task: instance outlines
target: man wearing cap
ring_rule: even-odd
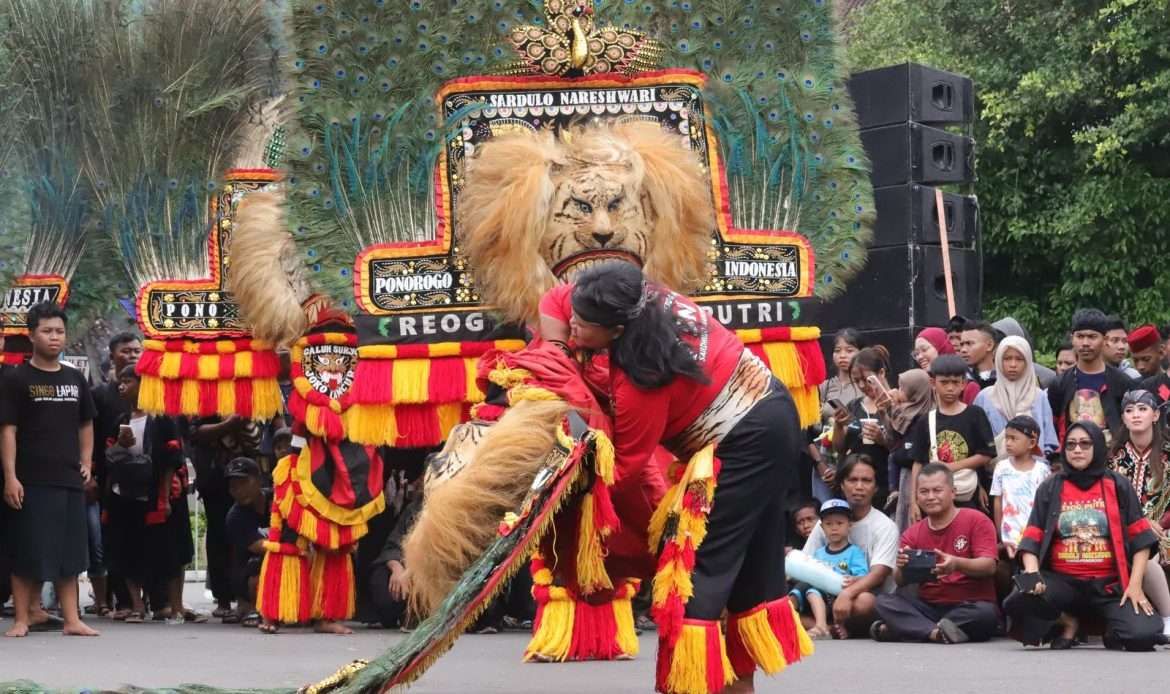
[[[1142,379],[1146,379],[1157,376],[1162,370],[1161,364],[1162,360],[1163,340],[1156,326],[1148,323],[1133,330],[1127,337],[1133,367],[1139,374]]]
[[[254,609],[257,582],[264,553],[264,541],[266,537],[272,498],[271,489],[265,489],[262,471],[255,460],[245,457],[237,457],[228,462],[225,470],[229,491],[234,503],[227,513],[225,524],[227,538],[231,547],[230,574],[233,590],[238,601],[242,625],[246,627],[258,627],[261,619]]]
[[[844,589],[834,600],[832,607],[835,637],[842,638],[867,634],[875,618],[875,595],[893,591],[896,586],[893,578],[898,544],[898,532],[896,524],[872,505],[877,486],[877,474],[874,462],[867,455],[849,459],[837,473],[843,493],[852,513],[853,520],[849,533],[849,542],[862,550],[869,564],[869,572],[862,577],[844,579]],[[811,557],[826,544],[825,533],[818,521],[802,550]]]
[[[1170,325],[1161,330],[1153,329],[1158,336],[1158,348],[1154,352],[1156,356],[1153,361],[1156,366],[1154,373],[1144,379],[1141,383],[1141,388],[1150,392],[1157,398],[1160,404],[1170,401],[1170,370],[1163,368],[1167,358],[1170,354]]]
[[[811,558],[827,567],[840,576],[856,579],[868,573],[868,562],[862,550],[848,540],[852,519],[852,512],[848,503],[841,499],[830,499],[821,504],[819,527],[825,535],[827,543],[816,550]],[[798,609],[808,606],[816,623],[808,633],[813,639],[830,637],[831,633],[827,620],[827,602],[832,602],[832,596],[827,596],[816,586],[801,581],[789,594],[797,603]],[[827,584],[821,584],[821,588],[830,588]]]
[[[925,514],[924,518],[907,529],[901,538],[895,578],[901,589],[896,593],[879,596],[877,600],[878,621],[871,627],[871,636],[877,641],[906,641],[951,644],[989,640],[998,629],[995,582],[997,542],[995,526],[987,516],[976,510],[956,507],[953,472],[946,464],[930,463],[923,467],[917,476],[916,499]],[[918,588],[916,596],[904,587],[916,584]]]
[[[1106,431],[1107,438],[1111,440],[1110,432],[1117,432],[1122,425],[1120,402],[1123,394],[1137,387],[1136,383],[1123,372],[1107,363],[1104,357],[1106,333],[1111,329],[1110,319],[1098,309],[1080,309],[1074,315],[1071,328],[1073,347],[1076,353],[1077,365],[1063,374],[1048,394],[1059,437],[1063,440],[1063,434],[1070,424],[1077,421],[1090,421]]]

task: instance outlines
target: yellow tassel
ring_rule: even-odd
[[[759,329],[746,329],[744,330],[737,330],[736,334],[745,345],[762,342],[762,331]]]
[[[301,563],[306,560],[302,557],[268,552],[263,559],[258,584],[257,605],[264,605],[270,603],[270,596],[266,596],[267,574],[271,571],[276,570],[281,571],[276,620],[285,623],[294,624],[302,620],[299,611],[301,592],[309,587],[301,585]]]
[[[319,619],[323,616],[324,596],[324,589],[323,580],[326,554],[322,551],[317,551],[313,553],[310,568],[310,589],[312,590],[311,611],[311,615],[313,619]]]
[[[393,404],[414,404],[429,402],[429,383],[430,363],[429,359],[398,359],[393,362],[392,391]]]
[[[562,662],[567,658],[573,633],[575,610],[575,606],[563,588],[550,588],[550,599],[541,609],[540,624],[525,650],[524,661],[530,661],[536,659]]]
[[[802,656],[810,656],[814,654],[815,648],[812,638],[808,634],[804,627],[799,614],[793,605],[793,621],[797,634],[799,649]]]
[[[235,366],[234,373],[236,378],[248,378],[252,377],[253,371],[253,353],[244,351],[236,353],[235,358]]]
[[[735,621],[739,636],[755,663],[767,674],[772,675],[784,670],[787,666],[782,648],[770,624],[767,609],[761,608]],[[797,617],[796,624],[800,623]]]
[[[437,405],[436,409],[442,438],[445,440],[453,428],[462,422],[463,414],[462,404],[458,402]]]
[[[616,627],[616,641],[622,652],[631,657],[637,656],[640,649],[640,643],[636,631],[632,603],[629,597],[624,597],[613,600],[612,604]]]
[[[722,663],[708,663],[707,654],[707,635],[708,627],[701,625],[685,624],[675,646],[669,674],[667,678],[667,690],[673,694],[710,694],[707,677],[708,668],[722,667],[723,685],[727,686],[735,682],[735,675],[727,656],[725,641],[720,631],[719,638]],[[719,629],[716,623],[712,628]]]
[[[236,412],[235,383],[230,380],[220,380],[217,384],[217,413],[223,417],[227,417]]]
[[[465,359],[466,385],[466,392],[465,401],[474,403],[483,402],[485,398],[485,394],[479,388],[477,382],[478,359]]]
[[[344,420],[348,437],[351,441],[364,445],[393,445],[398,437],[393,405],[386,405],[354,404],[344,413]]]
[[[197,360],[197,378],[200,380],[217,380],[219,376],[219,361],[220,357],[217,355],[200,355]]]
[[[366,345],[358,348],[358,353],[359,359],[393,359],[397,358],[397,347],[393,345]]]
[[[445,343],[437,343],[428,345],[428,354],[429,358],[449,357],[459,356],[462,349],[462,344],[458,342],[449,342]]]
[[[819,340],[821,336],[821,329],[818,327],[793,327],[790,332],[792,341],[812,341]]]
[[[500,366],[489,373],[489,380],[493,383],[505,389],[510,389],[525,382],[531,378],[531,373],[524,369],[512,369]]]
[[[283,399],[277,379],[263,379],[253,381],[253,396],[252,400],[253,418],[263,420],[268,420],[283,411]]]
[[[166,352],[163,356],[159,367],[158,376],[164,379],[178,379],[180,368],[183,356],[181,352]]]
[[[807,428],[820,421],[821,408],[818,388],[814,386],[807,386],[803,388],[794,389],[789,388],[799,414],[802,428]]]
[[[804,374],[799,355],[794,344],[790,342],[780,342],[776,343],[764,343],[763,349],[767,357],[771,371],[782,382],[791,390],[805,387]]]
[[[509,404],[513,404],[523,401],[558,401],[562,399],[555,393],[551,391],[540,387],[523,384],[517,384],[509,389],[508,394],[508,398]]]
[[[162,380],[153,376],[148,376],[144,375],[141,380],[139,395],[138,406],[143,410],[150,413],[158,414],[165,412],[164,389],[164,385]]]
[[[594,430],[594,469],[599,478],[608,486],[613,486],[615,478],[615,453],[613,443],[605,433],[599,430]]]
[[[307,509],[301,513],[301,521],[300,528],[297,530],[298,534],[315,543],[319,540],[318,520],[316,515]]]
[[[604,565],[604,554],[599,535],[594,524],[594,497],[592,493],[583,496],[580,507],[576,563],[578,583],[585,593],[592,593],[602,589],[611,589],[613,585]]]
[[[200,402],[199,383],[195,380],[184,380],[181,387],[180,408],[183,414],[193,416],[199,415],[200,407]]]

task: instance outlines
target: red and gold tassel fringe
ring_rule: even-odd
[[[819,345],[820,329],[815,327],[777,328],[738,330],[737,334],[747,347],[767,364],[777,378],[789,389],[800,415],[802,426],[809,426],[820,420],[820,407],[818,386],[825,380],[827,372],[823,354]]]
[[[338,551],[327,551],[318,549],[313,556],[310,577],[313,589],[311,612],[313,618],[331,621],[340,621],[352,618],[355,607],[356,587],[351,547]]]
[[[667,644],[673,643],[681,631],[686,604],[694,592],[691,579],[696,553],[706,534],[706,524],[715,492],[718,462],[714,455],[714,446],[708,446],[694,455],[684,468],[676,463],[673,469],[677,481],[667,493],[653,515],[650,525],[650,552],[657,552],[660,544],[665,540],[659,559],[653,586],[652,615],[658,626],[660,639]],[[662,538],[671,517],[678,519],[674,536]]]
[[[728,621],[728,653],[737,676],[743,677],[753,672],[757,665],[768,675],[776,674],[792,664],[813,653],[813,645],[791,603],[785,596],[770,603],[764,604],[746,612],[730,615]]]
[[[657,664],[656,691],[668,694],[717,694],[737,679],[729,659],[720,623],[716,621],[685,619],[679,634],[672,647],[667,647],[661,636]]]
[[[534,555],[531,566],[534,582],[533,593],[537,606],[534,633],[525,653],[525,661],[606,660],[635,658],[640,648],[635,629],[631,599],[637,593],[640,583],[636,578],[622,581],[612,595],[612,599],[594,604],[581,599],[570,589],[552,585],[552,575],[539,555]]]
[[[277,381],[280,368],[279,359],[272,346],[264,342],[245,338],[216,340],[145,340],[143,353],[136,370],[142,378],[138,405],[148,412],[173,416],[228,416],[236,414],[249,419],[268,420],[283,410],[283,400]]]
[[[605,555],[604,541],[621,526],[612,502],[610,488],[614,483],[615,465],[613,445],[607,435],[600,431],[594,431],[592,435],[592,451],[595,476],[592,488],[582,499],[579,511],[576,564],[576,581],[583,592],[592,593],[602,590],[611,590],[614,586],[604,566]]]
[[[290,624],[307,622],[311,618],[313,593],[311,586],[310,565],[308,559],[297,546],[277,545],[276,549],[271,548],[271,543],[266,543],[267,551],[262,562],[258,583],[256,607],[266,620]]]

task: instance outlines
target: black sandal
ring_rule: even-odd
[[[1078,645],[1077,640],[1061,637],[1056,637],[1050,644],[1050,650],[1068,650]]]
[[[870,626],[869,634],[874,641],[886,643],[887,642],[892,642],[895,640],[888,627],[883,620],[877,620]]]
[[[240,624],[242,627],[249,628],[258,628],[262,622],[261,616],[258,612],[253,611],[241,619]]]

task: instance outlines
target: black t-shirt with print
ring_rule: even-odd
[[[1141,388],[1150,392],[1162,403],[1170,401],[1170,377],[1163,371],[1154,376],[1144,379],[1140,385]]]
[[[16,425],[16,477],[23,484],[81,488],[79,427],[95,418],[95,408],[87,381],[81,371],[63,364],[57,371],[44,371],[27,363],[19,366],[5,377],[0,388],[0,425]]]
[[[990,423],[985,412],[978,406],[970,405],[958,415],[946,415],[940,412],[936,416],[936,433],[938,444],[938,459],[945,463],[953,463],[978,454],[982,454],[994,457],[996,453],[996,447]],[[916,420],[910,436],[912,443],[912,461],[924,464],[931,461],[931,450],[929,416],[923,415]]]

